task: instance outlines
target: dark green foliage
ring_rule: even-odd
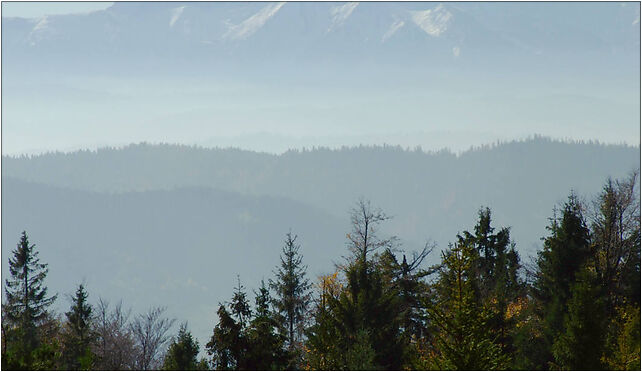
[[[219,322],[214,329],[213,334],[210,340],[206,345],[208,352],[212,357],[212,365],[215,370],[228,370],[241,369],[240,366],[246,347],[244,338],[241,333],[241,327],[232,317],[223,304],[219,304],[218,314]]]
[[[302,264],[302,257],[299,251],[300,247],[296,242],[297,236],[287,233],[285,243],[281,256],[281,264],[275,273],[276,280],[270,281],[270,287],[274,290],[276,294],[273,302],[280,322],[285,333],[287,345],[291,353],[296,353],[295,349],[300,349],[301,338],[305,327],[305,316],[310,300],[310,284],[306,276],[307,267]]]
[[[40,338],[40,344],[27,355],[24,346],[21,342],[20,328],[3,327],[2,336],[2,369],[11,370],[25,370],[28,362],[30,363],[30,368],[34,370],[50,370],[63,369],[61,339],[61,321],[56,317],[49,314],[38,323],[38,334]]]
[[[493,314],[477,297],[475,290],[475,284],[476,275],[475,264],[478,258],[477,252],[469,245],[463,244],[457,244],[447,252],[443,254],[443,268],[440,273],[437,295],[432,303],[427,304],[431,320],[437,329],[433,363],[435,368],[440,369],[475,370],[506,369],[510,358],[502,352],[501,345],[496,342],[498,336],[493,333],[491,322]]]
[[[339,345],[344,345],[346,350],[354,349],[359,342],[359,350],[367,349],[366,342],[370,342],[370,346],[374,351],[374,365],[379,369],[400,369],[403,349],[400,334],[399,319],[393,292],[388,289],[378,268],[371,262],[363,262],[359,260],[345,269],[346,287],[334,305],[334,314],[340,333],[344,339]]]
[[[495,229],[491,226],[491,213],[489,208],[482,208],[479,212],[479,220],[474,230],[474,235],[467,231],[458,237],[460,244],[469,244],[477,250],[478,257],[473,264],[473,269],[477,271],[479,279],[477,285],[481,298],[487,298],[492,297],[500,281],[510,282],[507,277],[507,272],[506,267],[507,261],[507,256],[510,244],[510,238],[509,229],[505,228],[501,229],[497,234],[493,234]]]
[[[221,304],[218,311],[219,322],[215,328],[212,336],[206,347],[212,358],[212,364],[215,369],[226,370],[261,370],[284,369],[289,366],[293,356],[284,349],[285,337],[280,331],[280,325],[270,308],[271,298],[268,289],[263,281],[256,296],[256,303],[253,319],[252,312],[246,299],[244,288],[239,282],[229,306],[231,312],[227,310],[225,306]]]
[[[571,194],[563,207],[561,219],[554,215],[548,228],[550,235],[544,239],[544,249],[540,251],[536,262],[537,270],[532,290],[537,303],[537,316],[542,319],[542,337],[547,346],[547,350],[551,350],[554,341],[564,330],[564,315],[567,310],[567,305],[571,298],[571,289],[574,285],[576,276],[581,267],[585,265],[592,255],[589,244],[589,231],[586,225],[582,211],[582,207],[575,195]],[[533,361],[535,367],[539,369],[547,367],[553,360],[553,356],[550,351],[545,359]]]
[[[474,234],[464,230],[463,235],[458,235],[459,245],[468,245],[474,248],[476,253],[472,266],[473,274],[470,279],[472,287],[477,297],[486,307],[489,313],[488,324],[503,352],[508,355],[512,355],[515,349],[512,332],[514,328],[513,319],[507,319],[506,314],[509,306],[525,295],[525,285],[519,274],[521,267],[519,256],[515,249],[515,244],[511,242],[509,228],[502,228],[495,234],[495,228],[491,226],[491,212],[489,208],[481,208],[478,213],[479,219],[474,229]]]
[[[515,349],[511,366],[511,369],[520,370],[527,370],[548,369],[547,363],[551,358],[551,345],[549,341],[543,333],[544,329],[544,322],[538,315],[537,304],[531,300],[523,301],[520,313],[515,316],[515,328],[513,332],[513,342]]]
[[[251,309],[249,304],[247,298],[245,291],[245,287],[241,285],[240,278],[241,277],[237,277],[238,286],[235,289],[230,305],[231,313],[236,317],[236,321],[238,322],[241,329],[245,328],[246,323],[251,315]]]
[[[640,356],[640,342],[641,338],[640,319],[640,307],[628,306],[620,309],[616,318],[611,320],[610,326],[612,330],[609,334],[609,338],[607,341],[608,354],[605,360],[609,369],[616,370],[635,370],[639,371],[641,367]]]
[[[246,324],[252,314],[244,288],[241,284],[239,276],[237,279],[237,285],[231,301],[229,304],[230,311],[228,311],[224,305],[220,303],[218,311],[219,322],[214,329],[213,334],[210,340],[206,345],[208,352],[212,357],[212,364],[215,370],[243,370],[247,369],[249,343]]]
[[[206,369],[207,366],[197,361],[197,356],[199,352],[199,346],[198,341],[194,339],[190,332],[187,329],[187,323],[183,323],[180,328],[178,334],[170,345],[164,358],[163,367],[164,370],[201,370]]]
[[[279,323],[270,311],[269,306],[271,302],[269,291],[262,280],[258,293],[256,293],[256,306],[254,312],[255,316],[250,324],[247,334],[248,348],[245,365],[249,370],[281,370],[287,367],[296,368],[296,364],[292,365],[292,361],[290,357],[292,352],[288,353],[284,348],[285,338],[279,331]]]
[[[350,349],[346,351],[346,370],[374,370],[378,368],[375,362],[375,352],[372,345],[368,331],[362,329],[357,332],[355,340]]]
[[[610,316],[614,316],[617,307],[628,304],[639,305],[640,301],[640,210],[639,195],[636,195],[637,173],[632,173],[629,178],[622,181],[608,179],[596,202],[596,211],[592,223],[591,245],[595,255],[597,274],[607,295],[607,310]]]
[[[317,310],[315,324],[310,335],[312,360],[329,368],[346,369],[349,363],[359,361],[357,365],[372,367],[379,369],[400,369],[402,365],[403,345],[399,324],[399,315],[396,303],[395,292],[390,284],[386,282],[386,275],[369,254],[381,248],[390,248],[394,242],[394,238],[380,239],[376,235],[379,224],[389,219],[382,211],[372,208],[369,202],[361,200],[351,214],[353,231],[348,235],[350,251],[354,254],[342,270],[345,277],[345,287],[338,291],[322,289],[322,303]],[[361,356],[353,358],[349,351],[353,351]],[[369,358],[370,350],[374,353],[374,358]],[[327,345],[328,341],[336,345]]]
[[[577,273],[576,281],[571,290],[571,298],[568,303],[568,310],[564,317],[564,330],[556,339],[552,349],[555,360],[554,369],[575,370],[600,370],[604,367],[601,359],[604,349],[605,325],[605,304],[600,292],[595,275],[589,267]]]
[[[92,367],[94,357],[91,348],[92,344],[96,338],[95,332],[92,328],[92,307],[87,301],[88,296],[83,284],[80,284],[75,294],[72,298],[72,305],[70,311],[65,314],[67,319],[65,327],[63,342],[63,357],[66,369],[73,370],[86,370]]]
[[[322,277],[320,283],[319,297],[315,304],[315,308],[312,314],[313,323],[306,331],[307,338],[306,343],[306,353],[305,357],[307,365],[306,369],[325,370],[337,370],[344,367],[342,357],[343,351],[338,341],[342,339],[339,329],[333,316],[333,307],[338,300],[339,293],[341,289],[337,280],[337,273]]]
[[[374,352],[373,363],[367,363],[379,369],[400,369],[402,365],[403,345],[400,335],[399,318],[395,300],[395,292],[387,282],[383,273],[374,258],[369,258],[369,254],[381,249],[392,248],[396,240],[395,237],[380,239],[377,235],[379,225],[390,218],[379,209],[373,208],[368,201],[360,200],[351,212],[352,232],[348,234],[350,251],[354,254],[343,270],[347,283],[336,302],[331,301],[340,333],[343,337],[343,343],[338,344],[348,350],[367,351],[370,347]]]
[[[311,301],[310,286],[295,237],[287,233],[280,264],[268,288],[262,280],[251,305],[239,277],[231,301],[218,307],[218,321],[205,348],[212,359],[197,361],[199,346],[184,323],[166,350],[167,334],[174,321],[162,317],[163,308],[154,308],[130,321],[119,305],[111,313],[102,299],[94,309],[88,303],[84,285],[78,286],[64,322],[46,310],[55,297],[48,297],[42,283],[47,273],[24,234],[10,262],[10,277],[6,283],[7,300],[2,309],[2,368],[7,369],[96,369],[239,370],[319,369],[323,370],[432,369],[485,370],[520,369],[597,369],[640,370],[640,237],[639,201],[635,174],[625,181],[608,181],[596,199],[590,226],[584,221],[585,208],[574,193],[552,219],[543,246],[525,280],[521,277],[522,267],[508,228],[494,229],[489,208],[481,209],[473,234],[465,230],[442,256],[441,263],[426,269],[420,267],[431,248],[409,255],[399,253],[396,238],[379,239],[378,227],[390,217],[361,200],[351,214],[352,230],[348,236],[350,255],[332,274],[320,277],[318,297]]]
[[[407,260],[407,256],[403,254],[401,263],[398,262],[397,258],[391,250],[387,249],[379,256],[378,263],[384,277],[384,281],[389,284],[391,290],[393,290],[405,341],[409,342],[412,338],[416,340],[425,336],[425,325],[426,317],[425,310],[422,303],[422,299],[428,295],[429,287],[422,279],[431,274],[433,270],[426,270],[420,269],[420,266],[428,254],[432,253],[432,248],[427,245],[420,253],[414,252],[410,261]]]
[[[10,276],[5,283],[5,290],[6,300],[3,306],[3,328],[10,336],[6,343],[13,343],[6,348],[11,350],[11,357],[17,367],[23,369],[31,369],[34,359],[31,353],[41,345],[41,339],[38,327],[48,316],[48,307],[55,301],[56,295],[47,297],[47,287],[43,285],[48,271],[47,264],[41,264],[35,246],[29,243],[27,234],[23,231],[20,241],[9,259],[9,272]]]

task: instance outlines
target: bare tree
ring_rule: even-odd
[[[109,303],[103,299],[99,299],[96,309],[95,327],[98,337],[94,352],[97,357],[96,366],[98,370],[122,370],[135,368],[133,356],[135,348],[133,337],[128,324],[131,310],[123,310],[122,301],[117,304],[112,312],[109,311]]]
[[[349,248],[357,258],[365,262],[367,261],[367,255],[372,252],[381,248],[393,248],[397,240],[395,236],[385,239],[381,239],[377,237],[377,233],[379,224],[390,219],[381,209],[372,207],[370,202],[360,198],[356,205],[350,212],[352,228],[352,232],[347,235],[349,242]]]
[[[150,309],[147,313],[138,315],[131,325],[131,329],[137,346],[136,355],[136,369],[143,370],[157,369],[160,365],[160,354],[170,337],[168,332],[176,320],[163,317],[165,307],[156,307]]]

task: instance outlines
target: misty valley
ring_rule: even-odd
[[[249,151],[145,143],[118,148],[3,158],[2,252],[7,298],[3,318],[21,324],[21,315],[28,308],[40,332],[3,325],[3,364],[11,368],[64,369],[412,369],[458,369],[639,368],[639,339],[639,147],[561,141],[538,137],[527,140],[499,143],[456,154],[446,150],[431,152],[394,146],[367,146],[337,149],[317,148],[274,155]],[[25,305],[21,279],[30,269],[35,297]],[[30,353],[10,341],[33,337],[46,335]],[[36,256],[47,268],[23,259]],[[574,354],[579,345],[592,356]]]
[[[3,1],[1,23],[2,90],[1,139],[1,368],[5,370],[640,370],[640,29],[640,2],[409,2],[119,1],[113,2]]]

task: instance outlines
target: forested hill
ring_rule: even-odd
[[[101,192],[145,191],[190,186],[211,187],[219,190],[250,195],[278,196],[294,200],[322,210],[339,218],[346,218],[346,212],[359,196],[371,200],[395,217],[389,227],[407,241],[417,245],[429,238],[444,246],[462,228],[471,224],[478,209],[482,205],[491,207],[498,223],[511,227],[521,253],[534,253],[553,205],[564,199],[571,189],[584,196],[596,194],[607,177],[620,177],[639,167],[639,147],[585,143],[571,143],[540,138],[476,148],[458,155],[445,150],[438,152],[409,151],[398,147],[366,147],[296,151],[275,155],[231,149],[207,149],[188,146],[136,144],[117,149],[105,149],[15,158],[3,157],[3,176],[72,189]]]
[[[66,293],[83,279],[94,292],[112,301],[122,300],[140,312],[152,305],[168,304],[171,313],[189,321],[194,333],[202,341],[210,336],[216,304],[229,298],[238,273],[245,283],[257,283],[277,265],[283,238],[290,228],[298,236],[311,279],[333,270],[333,264],[346,254],[346,234],[350,228],[349,211],[360,197],[368,199],[394,218],[383,225],[381,233],[399,235],[402,250],[419,250],[429,238],[437,243],[438,250],[428,257],[426,264],[439,262],[439,251],[455,240],[457,233],[474,228],[480,206],[491,207],[494,226],[508,226],[524,262],[539,249],[554,206],[565,200],[571,189],[590,200],[602,187],[607,177],[621,178],[640,166],[639,147],[558,142],[540,138],[521,142],[512,142],[473,150],[457,155],[447,151],[429,153],[392,147],[369,147],[292,151],[278,155],[228,149],[208,149],[169,145],[132,145],[124,148],[16,158],[3,157],[2,192],[2,255],[9,258],[22,230],[27,230],[40,251],[42,260],[50,264],[49,287],[52,292]],[[57,301],[59,311],[65,310],[66,301]],[[8,272],[5,259],[3,275]]]

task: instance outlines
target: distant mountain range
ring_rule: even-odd
[[[280,152],[286,143],[279,138],[292,137],[286,148],[302,148],[295,138],[314,145],[400,144],[435,149],[456,145],[458,150],[497,139],[510,140],[538,133],[556,138],[597,139],[610,143],[639,144],[640,7],[638,3],[458,3],[392,2],[338,3],[320,2],[143,2],[117,2],[109,8],[91,13],[49,16],[36,19],[2,18],[3,151],[13,154],[36,153],[44,150],[82,148],[147,141],[227,146],[249,144],[248,149]],[[256,138],[263,134],[275,145]]]
[[[449,63],[459,60],[477,64],[496,63],[510,55],[511,63],[535,58],[538,64],[563,55],[577,61],[589,54],[638,54],[640,7],[633,3],[601,3],[581,4],[565,3],[441,3],[399,2],[381,3],[285,2],[217,3],[161,2],[157,3],[117,2],[107,9],[83,14],[45,16],[39,19],[3,18],[3,64],[10,66],[21,61],[33,66],[42,64],[60,66],[71,56],[103,68],[137,66],[139,62],[149,63],[148,69],[216,66],[233,64],[253,64],[255,56],[262,56],[262,63],[343,63],[346,55],[363,62],[376,57],[377,64],[387,61],[392,64],[413,62],[416,66],[427,61]]]
[[[153,304],[169,304],[171,313],[187,319],[202,344],[211,333],[218,301],[228,300],[237,272],[248,289],[272,274],[285,233],[291,228],[299,236],[312,279],[333,269],[332,262],[345,253],[345,233],[350,230],[348,211],[361,196],[394,217],[381,232],[400,236],[403,250],[415,250],[431,239],[443,250],[463,229],[473,229],[479,207],[491,207],[495,226],[511,226],[511,234],[524,260],[537,251],[554,205],[564,200],[571,189],[589,198],[599,191],[607,177],[621,177],[640,167],[640,146],[555,141],[539,137],[487,146],[461,152],[412,150],[417,144],[433,150],[456,145],[458,150],[496,139],[522,138],[536,132],[559,138],[597,138],[610,143],[639,144],[640,3],[591,3],[247,2],[118,2],[104,10],[82,14],[49,16],[36,19],[2,18],[3,125],[2,190],[2,256],[6,258],[25,229],[50,265],[49,284],[52,292],[71,292],[78,281],[87,280],[91,296],[100,295],[134,305],[140,311]],[[6,154],[38,153],[44,149],[86,148],[91,144],[128,144],[142,141],[218,145],[223,148],[138,143],[117,148],[11,157]],[[227,148],[230,144],[271,151],[266,153]],[[410,146],[354,146],[360,143]],[[56,304],[61,309],[68,307],[63,297]]]

